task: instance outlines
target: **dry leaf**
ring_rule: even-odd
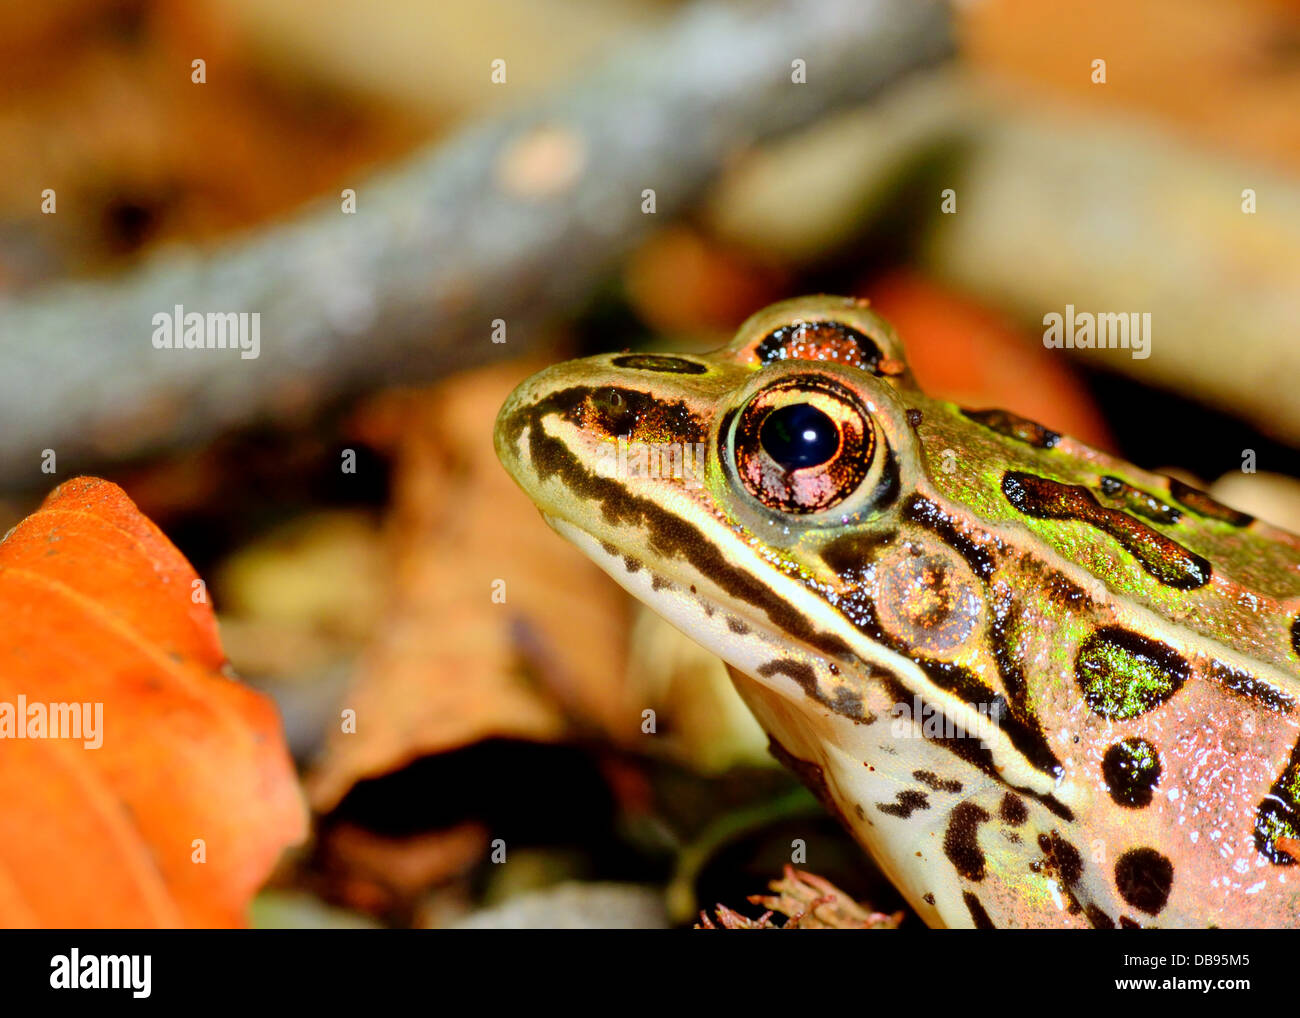
[[[496,459],[491,438],[496,413],[511,388],[535,367],[515,363],[463,374],[427,390],[389,394],[364,414],[359,426],[371,444],[395,446],[394,504],[389,522],[392,547],[392,601],[379,633],[343,706],[356,712],[356,733],[334,731],[309,786],[313,803],[321,811],[331,809],[357,780],[390,772],[419,757],[461,747],[492,736],[556,742],[583,731],[626,743],[638,738],[641,707],[623,685],[627,599],[598,568],[548,530],[531,502],[516,488]],[[505,595],[503,604],[494,599],[494,588]]]
[[[350,824],[338,825],[325,835],[320,847],[324,867],[335,877],[336,893],[351,906],[367,912],[382,913],[398,908],[409,907],[421,891],[467,873],[485,853],[488,845],[488,833],[482,826],[471,822],[447,829],[403,837],[387,837]]]
[[[889,915],[865,908],[826,879],[786,864],[782,879],[771,882],[770,887],[777,894],[768,896],[756,895],[749,899],[752,904],[760,905],[769,910],[757,919],[751,919],[721,904],[716,906],[717,924],[703,911],[697,929],[771,929],[896,929],[903,919],[902,911]],[[772,922],[773,913],[789,917],[782,926]]]
[[[241,924],[252,895],[268,875],[282,849],[304,837],[305,814],[275,710],[269,700],[228,677],[212,611],[205,599],[192,597],[199,580],[187,561],[116,485],[90,477],[62,484],[0,543],[0,706],[45,704],[89,704],[85,716],[97,730],[93,739],[0,738],[0,925],[65,927],[228,926]],[[200,838],[205,862],[194,861]]]

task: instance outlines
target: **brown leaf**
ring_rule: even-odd
[[[582,731],[625,742],[638,738],[641,705],[632,701],[624,683],[627,600],[599,569],[548,530],[531,502],[517,489],[496,460],[491,438],[496,412],[513,386],[536,367],[515,363],[464,374],[424,391],[391,393],[369,408],[357,426],[370,443],[392,447],[397,459],[390,527],[393,591],[387,617],[343,706],[356,711],[356,733],[332,732],[325,755],[308,786],[314,806],[331,809],[357,780],[393,771],[413,759],[496,737],[558,742]],[[504,582],[504,604],[492,598],[497,581]]]
[[[433,831],[405,837],[387,837],[350,824],[342,824],[330,830],[321,843],[322,866],[336,879],[335,893],[353,907],[378,914],[401,908],[409,908],[422,891],[466,873],[483,856],[488,844],[488,832],[476,823],[465,823],[446,830]]]

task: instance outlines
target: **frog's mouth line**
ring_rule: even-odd
[[[775,654],[779,645],[789,646],[793,642],[789,634],[781,633],[762,612],[747,605],[731,605],[706,595],[696,583],[646,562],[644,548],[632,549],[604,540],[570,521],[543,511],[542,516],[555,531],[580,550],[630,594],[666,617],[680,629],[726,660],[729,641],[709,639],[711,628],[732,637],[754,635],[770,645]]]
[[[769,689],[797,701],[816,692],[811,661],[825,667],[826,653],[795,638],[752,605],[725,604],[706,595],[700,586],[683,577],[655,571],[642,562],[643,552],[634,552],[605,541],[572,522],[542,511],[543,518],[561,536],[574,545],[634,597],[649,606],[680,631],[737,670]],[[851,653],[837,657],[838,661],[856,661],[860,670],[861,660]]]

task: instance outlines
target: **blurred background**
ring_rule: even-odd
[[[0,526],[21,520],[59,480],[87,471],[119,482],[208,579],[234,669],[278,702],[316,825],[253,907],[258,926],[683,925],[720,901],[746,913],[803,839],[807,868],[887,914],[905,906],[812,797],[772,761],[719,664],[646,612],[554,536],[494,460],[490,428],[505,393],[543,363],[613,348],[710,350],[761,305],[811,291],[867,296],[900,332],[922,387],[967,406],[1004,406],[1135,461],[1208,487],[1223,501],[1294,530],[1300,517],[1300,4],[1289,0],[1043,0],[696,3],[656,0],[16,0],[0,7]],[[174,308],[261,313],[261,356],[153,349],[151,315]],[[1151,352],[1045,349],[1042,316],[1065,309],[1151,313]],[[357,733],[339,731],[341,710],[356,711]],[[640,731],[646,707],[658,714],[656,735]]]

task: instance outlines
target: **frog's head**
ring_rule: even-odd
[[[858,300],[823,296],[777,303],[747,320],[729,345],[708,355],[607,354],[550,367],[519,385],[500,413],[496,434],[497,454],[554,528],[585,551],[626,588],[744,673],[757,677],[776,660],[829,662],[870,658],[881,649],[870,635],[876,616],[909,643],[952,645],[971,633],[979,607],[961,578],[970,569],[959,557],[927,555],[894,539],[924,458],[916,454],[915,392],[900,344],[889,325]],[[889,559],[886,598],[877,597],[875,562]]]

